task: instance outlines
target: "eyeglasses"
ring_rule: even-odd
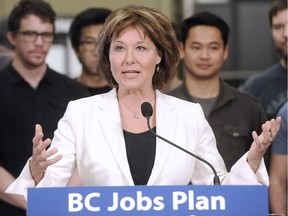
[[[20,32],[20,31],[15,33],[22,35],[26,41],[31,42],[35,42],[38,37],[38,36],[42,36],[41,37],[43,41],[43,42],[47,43],[51,43],[53,41],[54,37],[54,33],[50,32],[43,32],[39,33],[34,31],[24,31]]]
[[[80,42],[80,43],[83,47],[85,51],[93,51],[95,50],[97,46],[97,42],[94,40],[84,40]]]

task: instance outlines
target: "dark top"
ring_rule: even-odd
[[[91,96],[100,94],[108,92],[113,88],[111,87],[107,85],[108,86],[98,87],[90,87],[85,85],[81,83],[88,91],[90,95]],[[81,82],[77,81],[77,78],[74,79],[75,81],[80,83]]]
[[[231,168],[236,162],[239,159],[249,150],[253,140],[251,132],[255,130],[259,134],[262,130],[261,125],[266,121],[266,116],[258,101],[247,94],[243,93],[221,81],[220,88],[220,92],[210,112],[206,117],[215,135],[218,150],[224,160],[227,169],[229,172]],[[189,101],[194,102],[188,91],[185,82],[177,88],[169,93],[171,95]]]
[[[259,99],[262,106],[267,115],[268,119],[274,118],[280,109],[287,100],[287,69],[283,68],[280,62],[260,73],[253,76],[247,80],[245,82],[241,87],[240,85],[240,90],[248,93]]]
[[[271,154],[275,154],[288,155],[287,150],[287,137],[287,119],[288,115],[287,110],[288,102],[286,102],[279,111],[277,115],[277,116],[281,116],[281,122],[280,129],[275,139],[272,144],[271,153]]]
[[[10,172],[15,177],[17,178],[28,159],[32,154],[32,139],[34,136],[36,122],[42,125],[45,138],[53,138],[53,133],[57,126],[58,122],[65,112],[67,104],[71,100],[77,99],[89,95],[85,87],[73,80],[48,68],[45,75],[35,90],[21,77],[10,63],[4,70],[0,72],[0,165]],[[0,214],[10,216],[26,215],[25,211],[18,209],[0,201]]]
[[[108,92],[112,89],[110,86],[106,86],[94,88],[86,86],[85,86],[89,92],[91,96],[100,94]]]
[[[126,151],[131,174],[135,185],[147,185],[150,176],[153,168],[155,158],[156,148],[156,137],[151,131],[147,131],[142,133],[137,134],[129,132],[123,130],[124,134],[125,141],[126,147]],[[156,127],[152,129],[156,132]]]

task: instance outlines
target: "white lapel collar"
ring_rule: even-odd
[[[103,133],[111,150],[113,154],[115,159],[119,165],[119,167],[124,174],[130,184],[134,186],[134,183],[130,171],[129,164],[128,164],[126,151],[124,138],[121,124],[121,120],[117,98],[116,88],[107,93],[104,97],[103,103],[98,107],[103,111],[101,116],[99,116],[99,120],[101,125],[103,129]]]
[[[177,120],[177,115],[174,114],[174,105],[170,103],[166,96],[159,91],[156,91],[156,110],[153,112],[156,112],[156,133],[160,136],[168,140],[173,142],[173,138],[175,135],[175,129],[177,126],[178,121]],[[156,153],[154,166],[149,180],[147,184],[153,184],[156,180],[162,169],[165,164],[167,158],[168,158],[171,148],[175,148],[161,139],[157,138],[156,145]]]

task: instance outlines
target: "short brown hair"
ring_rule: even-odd
[[[175,31],[173,29],[171,21],[162,13],[154,9],[142,6],[129,5],[125,7],[114,10],[108,17],[99,35],[99,43],[98,47],[99,57],[98,69],[105,79],[113,86],[118,87],[117,83],[113,77],[111,70],[109,56],[110,45],[113,38],[118,37],[123,30],[129,27],[136,27],[142,29],[144,33],[152,40],[162,58],[161,62],[159,63],[160,69],[159,71],[154,73],[152,82],[154,89],[160,89],[174,77],[176,73],[176,68],[180,58]]]
[[[34,15],[40,18],[42,21],[51,23],[53,25],[53,29],[55,32],[55,28],[54,23],[56,18],[56,14],[50,4],[45,1],[25,0],[20,0],[15,6],[12,10],[8,18],[8,31],[15,33],[19,30],[20,26],[21,20],[28,15]]]
[[[277,15],[277,13],[283,10],[287,9],[287,0],[274,0],[271,5],[270,7],[269,14],[269,20],[271,27],[272,25],[272,23],[273,17]]]

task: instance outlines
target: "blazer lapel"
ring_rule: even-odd
[[[173,137],[175,136],[175,129],[177,126],[177,115],[175,115],[173,111],[174,107],[164,95],[158,91],[156,91],[156,116],[157,114],[156,121],[156,133],[160,136],[170,141],[173,141]],[[167,159],[172,148],[176,148],[171,145],[167,143],[159,138],[157,138],[156,141],[156,153],[154,166],[149,180],[148,183],[150,185],[155,184],[155,180],[156,182],[158,177]]]
[[[121,124],[121,120],[119,110],[115,88],[112,91],[104,96],[105,98],[102,103],[100,109],[104,112],[99,118],[100,123],[103,129],[103,133],[107,141],[107,143],[110,147],[112,153],[115,159],[119,165],[119,167],[129,183],[134,186],[134,183],[130,171],[129,164],[128,164],[126,151],[124,138]]]

